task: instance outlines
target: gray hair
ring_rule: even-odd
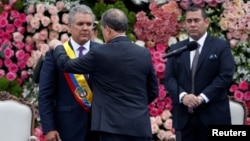
[[[115,8],[112,8],[108,10],[103,13],[101,20],[101,25],[104,26],[108,26],[117,32],[126,32],[126,31],[128,28],[128,21],[127,17],[124,13],[124,12],[120,10]]]
[[[80,13],[89,14],[92,16],[93,22],[94,23],[96,17],[95,16],[93,12],[90,7],[87,6],[82,4],[83,5],[77,5],[70,9],[68,17],[68,22],[71,23],[74,21],[74,17],[76,13]]]

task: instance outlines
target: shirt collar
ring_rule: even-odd
[[[72,37],[71,36],[70,41],[75,52],[76,52],[76,51],[80,46],[84,46],[87,51],[89,50],[90,46],[90,40],[85,43],[86,44],[81,45],[74,41]]]

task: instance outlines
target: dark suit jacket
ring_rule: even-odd
[[[90,113],[85,111],[77,102],[74,97],[63,74],[63,71],[58,68],[55,61],[53,57],[53,49],[52,51],[47,52],[41,70],[40,74],[38,107],[41,119],[42,127],[45,133],[52,130],[58,130],[62,140],[65,141],[93,141],[91,140],[86,140],[85,138],[88,130],[90,130]],[[90,45],[90,49],[94,48],[100,45],[91,41]]]
[[[205,125],[209,125],[230,124],[231,122],[229,107],[229,102],[227,93],[229,88],[231,84],[232,78],[234,71],[234,60],[231,51],[229,43],[223,40],[212,37],[208,35],[205,40],[204,45],[201,52],[196,69],[195,80],[195,94],[198,95],[201,93],[204,93],[210,101],[207,103],[202,105],[194,110],[200,115],[201,119]],[[191,114],[188,113],[187,107],[179,103],[179,93],[184,92],[191,93],[191,78],[190,57],[190,53],[191,52],[187,51],[182,53],[179,57],[173,57],[168,59],[166,68],[165,73],[165,86],[171,97],[173,101],[173,122],[174,128],[178,129],[182,129],[186,124]],[[187,39],[172,46],[170,51],[171,51],[189,44]],[[179,60],[179,63],[176,61]],[[179,86],[177,83],[178,80]]]
[[[36,83],[38,84],[39,83],[39,79],[40,73],[42,66],[44,60],[42,56],[38,59],[38,61],[33,71],[32,80]]]
[[[54,52],[54,56],[58,63],[64,71],[79,73],[90,73],[92,77],[92,83],[93,95],[91,129],[95,131],[102,131],[116,134],[129,135],[143,137],[152,137],[149,111],[147,105],[153,101],[158,95],[158,84],[150,53],[148,49],[137,46],[129,41],[127,37],[122,36],[114,39],[109,43],[105,44],[97,49],[94,49],[89,52],[83,57],[70,61],[62,47],[57,47]]]

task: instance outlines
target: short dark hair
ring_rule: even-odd
[[[202,17],[205,19],[207,18],[207,15],[204,8],[192,5],[186,9],[186,14],[188,12],[192,12],[201,10]]]
[[[102,27],[103,26],[108,26],[117,32],[126,32],[128,28],[128,21],[127,17],[124,13],[124,12],[120,10],[115,8],[112,8],[103,13],[101,20]]]

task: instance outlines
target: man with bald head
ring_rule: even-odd
[[[148,49],[139,46],[133,43],[127,38],[125,33],[128,27],[128,20],[125,14],[120,9],[110,9],[103,13],[101,20],[101,28],[105,43],[97,49],[90,50],[85,56],[74,59],[69,59],[65,52],[63,47],[57,43],[53,43],[54,51],[54,58],[63,71],[74,73],[87,73],[92,75],[92,81],[93,99],[92,106],[91,131],[97,131],[100,141],[152,141],[152,136],[149,111],[148,110],[148,106],[158,95],[158,84],[150,53]]]

